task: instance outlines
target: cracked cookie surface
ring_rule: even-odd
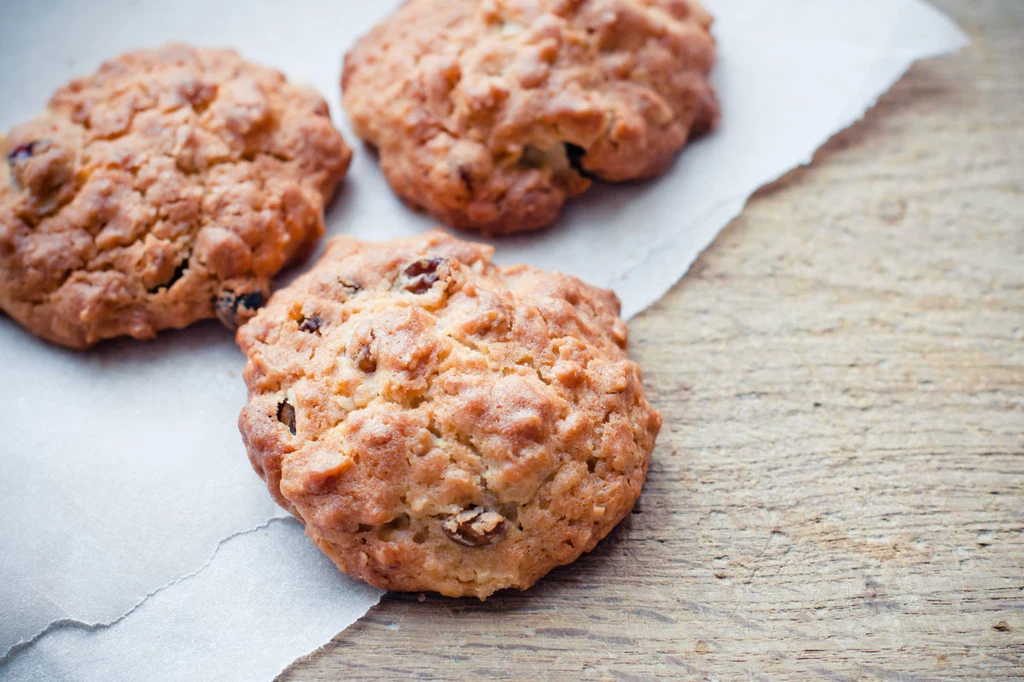
[[[691,136],[716,127],[720,107],[707,78],[715,58],[715,42],[710,33],[711,17],[695,0],[411,0],[362,38],[346,56],[342,83],[344,104],[357,133],[378,150],[381,168],[395,192],[409,204],[454,227],[496,234],[536,229],[554,222],[566,200],[588,189],[591,177],[616,182],[650,177],[663,171]]]
[[[280,72],[245,61],[234,51],[172,45],[123,55],[57,90],[40,116],[11,130],[0,146],[0,308],[36,335],[71,348],[84,348],[104,339],[125,335],[148,339],[164,328],[178,328],[215,315],[232,328],[249,317],[268,297],[271,278],[286,264],[307,254],[324,232],[322,210],[347,170],[351,152],[330,121],[327,104],[318,93],[290,84]]]
[[[382,588],[484,598],[500,588],[527,588],[553,568],[570,562],[591,549],[629,512],[640,493],[661,419],[645,398],[639,368],[626,354],[627,331],[615,295],[560,273],[492,264],[492,249],[435,232],[413,239],[374,243],[341,236],[331,241],[324,258],[287,288],[280,290],[236,335],[248,361],[244,372],[250,398],[238,421],[252,463],[278,502],[306,524],[307,534],[343,571]]]

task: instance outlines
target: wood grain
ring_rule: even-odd
[[[899,681],[1024,679],[1024,7],[1020,0],[941,0],[940,4],[972,35],[973,46],[958,55],[919,64],[858,124],[829,142],[811,165],[762,190],[667,297],[632,323],[632,350],[665,422],[642,499],[631,517],[591,554],[552,574],[527,593],[497,596],[486,602],[392,594],[322,651],[287,670],[281,680],[382,679],[633,679]]]

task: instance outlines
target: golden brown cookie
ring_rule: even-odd
[[[244,61],[234,52],[171,45],[122,55],[56,91],[42,115],[12,130],[0,146],[0,307],[33,333],[58,344],[80,349],[115,336],[153,337],[159,329],[181,327],[215,315],[231,327],[248,318],[268,297],[271,277],[289,262],[307,253],[324,232],[322,210],[348,168],[351,152],[330,121],[326,102],[315,92],[290,84],[280,72]]]
[[[568,563],[590,550],[629,512],[640,493],[661,418],[644,397],[639,367],[626,356],[627,331],[615,295],[563,274],[521,266],[502,268],[491,263],[492,248],[433,232],[419,238],[370,244],[342,236],[332,240],[322,261],[288,287],[275,293],[267,306],[239,330],[237,339],[248,359],[245,374],[250,399],[238,422],[252,463],[278,502],[306,524],[307,534],[343,571],[382,588],[484,598],[502,588],[526,589],[554,567]]]
[[[360,40],[346,57],[342,83],[344,104],[358,134],[378,149],[382,170],[399,197],[450,225],[494,234],[533,230],[554,222],[565,201],[589,188],[591,178],[622,182],[662,173],[690,137],[717,126],[719,107],[707,78],[715,58],[715,42],[709,31],[712,19],[696,0],[408,0],[398,11]]]

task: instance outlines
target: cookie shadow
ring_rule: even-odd
[[[486,241],[498,247],[528,248],[540,239],[557,240],[573,232],[590,230],[593,225],[617,221],[636,205],[642,205],[647,197],[664,184],[685,182],[685,176],[681,178],[668,175],[676,165],[682,162],[679,157],[687,151],[683,150],[661,176],[652,178],[621,182],[611,182],[595,179],[589,189],[581,195],[567,201],[555,223],[531,232],[496,235],[483,239],[469,232],[455,230],[457,238]]]
[[[99,369],[117,366],[121,369],[130,369],[134,366],[148,366],[170,356],[195,354],[200,351],[235,348],[234,333],[215,320],[206,320],[195,323],[186,328],[162,330],[154,339],[135,339],[126,337],[104,340],[85,350],[75,350],[63,347],[34,336],[9,317],[0,315],[0,345],[10,347],[21,346],[34,361],[54,360],[61,362],[74,362],[97,366]]]
[[[555,568],[526,591],[511,589],[500,590],[483,601],[470,597],[453,598],[434,593],[416,593],[386,592],[379,605],[370,611],[387,611],[389,603],[411,606],[428,618],[434,613],[447,617],[464,615],[546,611],[567,600],[577,603],[586,603],[589,596],[601,593],[604,585],[622,575],[623,565],[632,561],[631,555],[639,550],[639,543],[630,537],[638,530],[638,522],[634,519],[644,513],[639,503],[598,545],[594,550],[581,556],[573,563]]]

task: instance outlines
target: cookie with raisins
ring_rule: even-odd
[[[717,56],[711,16],[697,0],[409,0],[361,39],[346,56],[342,80],[343,100],[356,132],[378,150],[382,171],[396,193],[409,204],[454,227],[496,234],[533,230],[553,223],[567,200],[586,191],[594,179],[615,182],[652,177],[664,171],[691,138],[715,128],[719,119],[719,105],[708,77]]]
[[[639,495],[662,418],[645,399],[639,367],[626,356],[627,331],[615,295],[567,275],[520,266],[500,267],[491,262],[492,248],[433,232],[417,238],[376,243],[345,237],[334,238],[320,262],[274,296],[236,335],[248,359],[244,375],[250,396],[238,422],[251,462],[278,502],[306,524],[307,534],[345,572],[386,589],[484,597],[502,588],[527,588],[549,571],[588,552],[628,513]]]
[[[42,114],[10,131],[0,144],[0,308],[37,336],[75,349],[117,336],[152,337],[161,329],[183,327],[201,319],[216,317],[233,328],[253,314],[268,296],[272,276],[286,264],[308,253],[324,231],[322,209],[347,171],[351,152],[329,118],[327,105],[319,94],[289,83],[279,71],[244,61],[236,52],[172,45],[123,55],[57,90]]]

